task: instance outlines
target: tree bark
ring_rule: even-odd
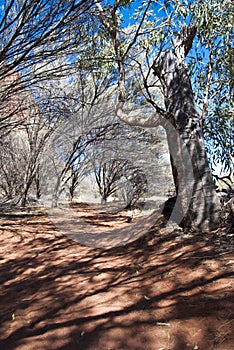
[[[186,37],[183,36],[184,27],[180,34],[175,52],[169,51],[165,52],[161,58],[160,62],[155,63],[154,68],[155,73],[159,78],[163,88],[165,103],[168,119],[172,120],[172,126],[166,123],[166,128],[169,150],[171,155],[174,180],[179,204],[181,205],[183,218],[182,223],[184,227],[194,228],[204,230],[210,230],[219,226],[220,220],[220,205],[210,171],[205,149],[201,118],[197,112],[191,85],[185,62],[185,56],[189,49],[186,45]],[[189,36],[189,32],[184,34]]]

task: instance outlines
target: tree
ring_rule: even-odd
[[[94,172],[96,181],[101,198],[101,200],[103,204],[107,202],[108,197],[109,197],[115,193],[116,193],[120,186],[121,186],[120,183],[122,175],[122,168],[124,164],[124,161],[116,159],[110,159],[109,161],[104,159],[104,162],[98,162],[100,164],[97,164],[97,160],[96,158],[94,161]]]
[[[110,10],[104,10],[100,3],[96,3],[99,19],[109,35],[113,45],[117,62],[119,75],[118,84],[118,102],[117,114],[120,119],[131,125],[152,126],[163,125],[167,134],[168,144],[171,155],[172,170],[174,179],[177,197],[177,202],[181,208],[184,227],[206,230],[218,227],[219,223],[220,206],[211,175],[205,150],[201,116],[197,112],[194,96],[185,60],[191,48],[196,32],[196,25],[190,26],[184,25],[174,40],[173,48],[161,51],[150,68],[158,78],[161,84],[164,97],[164,109],[148,96],[148,100],[153,106],[156,112],[147,117],[139,117],[128,115],[124,110],[126,102],[126,60],[129,60],[129,53],[140,35],[151,1],[146,5],[131,42],[124,46],[121,39],[122,33],[120,27],[117,13],[123,2],[116,0]],[[144,88],[148,89],[146,80]]]
[[[211,1],[207,1],[201,5],[198,1],[190,2],[189,13],[185,13],[186,17],[190,16],[197,27],[197,36],[192,55],[190,55],[189,62],[193,75],[193,85],[197,104],[200,110],[203,126],[206,148],[211,169],[215,172],[215,167],[219,164],[224,172],[232,170],[233,158],[233,123],[234,119],[233,106],[233,89],[234,85],[233,74],[233,49],[233,28],[232,23],[233,5],[232,1],[228,0],[222,1]]]
[[[96,138],[101,138],[115,123],[113,119],[115,118],[114,110],[115,106],[111,100],[113,95],[112,79],[110,79],[104,68],[100,73],[94,70],[90,71],[88,64],[84,64],[84,67],[78,67],[74,73],[60,79],[50,79],[39,84],[39,91],[37,95],[37,102],[39,107],[49,124],[58,124],[56,131],[53,135],[50,144],[50,148],[52,148],[60,165],[56,163],[56,167],[60,169],[58,174],[55,168],[56,180],[54,184],[54,205],[56,205],[60,192],[64,189],[69,190],[71,200],[77,190],[83,177],[87,173],[89,165],[86,158],[86,151],[90,143],[94,142]],[[49,183],[53,182],[48,176]]]
[[[94,172],[100,195],[105,203],[110,194],[114,194],[119,198],[124,200],[126,208],[131,208],[141,200],[143,201],[146,196],[150,197],[159,196],[159,187],[161,194],[166,192],[167,183],[163,183],[162,179],[166,180],[166,176],[164,173],[166,166],[165,155],[167,151],[163,145],[165,145],[165,138],[153,129],[147,130],[135,127],[131,127],[121,122],[113,124],[113,129],[106,133],[103,138],[96,138],[89,146],[88,150],[90,161],[93,166]]]
[[[178,131],[178,133],[172,133],[166,129],[170,153],[172,156],[172,166],[176,192],[179,199],[183,214],[183,225],[189,227],[194,226],[201,229],[207,229],[217,227],[220,221],[220,206],[213,181],[208,164],[205,148],[201,119],[197,111],[191,84],[187,71],[185,62],[185,58],[191,48],[194,37],[196,33],[196,28],[184,26],[175,40],[174,53],[169,51],[162,55],[155,63],[153,68],[163,87],[167,119],[171,118],[171,121]],[[190,180],[187,176],[191,164],[193,172]]]
[[[16,203],[20,201],[20,195],[24,179],[25,160],[24,156],[26,147],[25,140],[20,137],[18,133],[12,133],[6,136],[1,140],[0,157],[0,193],[1,201],[6,201],[10,200]]]
[[[18,198],[18,202],[21,202],[21,206],[25,206],[27,202],[29,192],[33,186],[35,187],[34,192],[39,199],[40,195],[40,184],[39,180],[40,164],[47,141],[54,130],[54,127],[50,127],[38,109],[36,105],[32,106],[32,102],[30,100],[31,110],[28,109],[27,117],[25,116],[23,121],[19,127],[12,130],[9,134],[1,138],[2,146],[0,152],[0,157],[2,166],[0,171],[1,181],[1,187],[4,188],[4,197],[9,198]]]
[[[120,189],[125,202],[125,209],[130,209],[139,204],[141,205],[143,204],[138,202],[143,201],[144,201],[144,197],[147,195],[148,191],[148,187],[147,178],[143,170],[127,162],[124,167],[122,171],[122,175],[125,180],[121,185]]]
[[[24,178],[23,189],[21,195],[21,205],[24,206],[26,205],[29,191],[33,183],[33,181],[36,186],[36,194],[38,200],[40,196],[40,179],[39,175],[40,169],[40,162],[44,152],[47,141],[49,139],[55,128],[55,126],[52,127],[48,125],[43,115],[41,115],[40,111],[35,109],[29,117],[25,121],[23,125],[28,146],[28,152],[26,160],[26,166],[24,170]]]
[[[46,1],[40,0],[36,2],[32,0],[13,0],[11,1],[5,0],[1,2],[0,28],[0,131],[3,123],[4,129],[9,125],[13,124],[12,116],[18,113],[23,107],[15,102],[12,108],[8,108],[10,102],[17,100],[18,95],[26,89],[32,88],[38,82],[65,75],[74,68],[74,58],[81,54],[84,50],[85,39],[89,30],[88,11],[92,5],[92,1],[83,0],[59,1],[52,0]],[[60,56],[60,64],[53,64]]]

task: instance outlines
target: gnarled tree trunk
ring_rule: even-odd
[[[169,149],[172,160],[174,180],[178,198],[182,211],[183,218],[182,222],[184,226],[198,228],[204,230],[208,230],[215,228],[219,225],[220,205],[210,171],[205,149],[201,118],[198,114],[190,81],[185,62],[185,57],[191,46],[196,30],[192,27],[183,27],[176,41],[175,52],[169,51],[164,53],[159,62],[155,63],[154,70],[162,85],[163,89],[166,109],[168,118],[172,124],[165,123]]]

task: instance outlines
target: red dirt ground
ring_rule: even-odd
[[[82,245],[64,235],[54,225],[43,211],[25,212],[24,211],[0,212],[0,350],[7,350],[159,350],[232,350],[234,345],[233,324],[233,271],[234,259],[231,248],[231,233],[222,232],[210,234],[186,234],[178,229],[168,229],[162,219],[144,234],[126,245],[109,248],[95,248]],[[107,222],[109,228],[121,227],[129,230],[128,215],[107,214],[103,216],[95,209],[80,204],[75,208],[90,225],[101,230]]]

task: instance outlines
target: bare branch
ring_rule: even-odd
[[[124,103],[120,102],[117,107],[116,113],[119,119],[131,126],[150,127],[156,127],[163,124],[164,119],[161,114],[157,113],[152,113],[148,116],[143,115],[147,112],[143,108],[141,111],[138,107],[136,111],[136,115],[129,113],[125,113],[123,109]],[[142,117],[138,116],[142,114]]]
[[[210,90],[211,84],[211,80],[213,72],[212,51],[210,47],[210,53],[209,57],[208,70],[207,78],[205,90],[205,94],[202,108],[201,117],[203,124],[207,113],[208,101]]]
[[[123,58],[125,58],[132,47],[135,43],[137,39],[140,34],[140,31],[145,19],[147,12],[152,1],[148,1],[148,3],[145,9],[142,17],[137,29],[136,30],[134,37],[128,46],[123,56]]]

